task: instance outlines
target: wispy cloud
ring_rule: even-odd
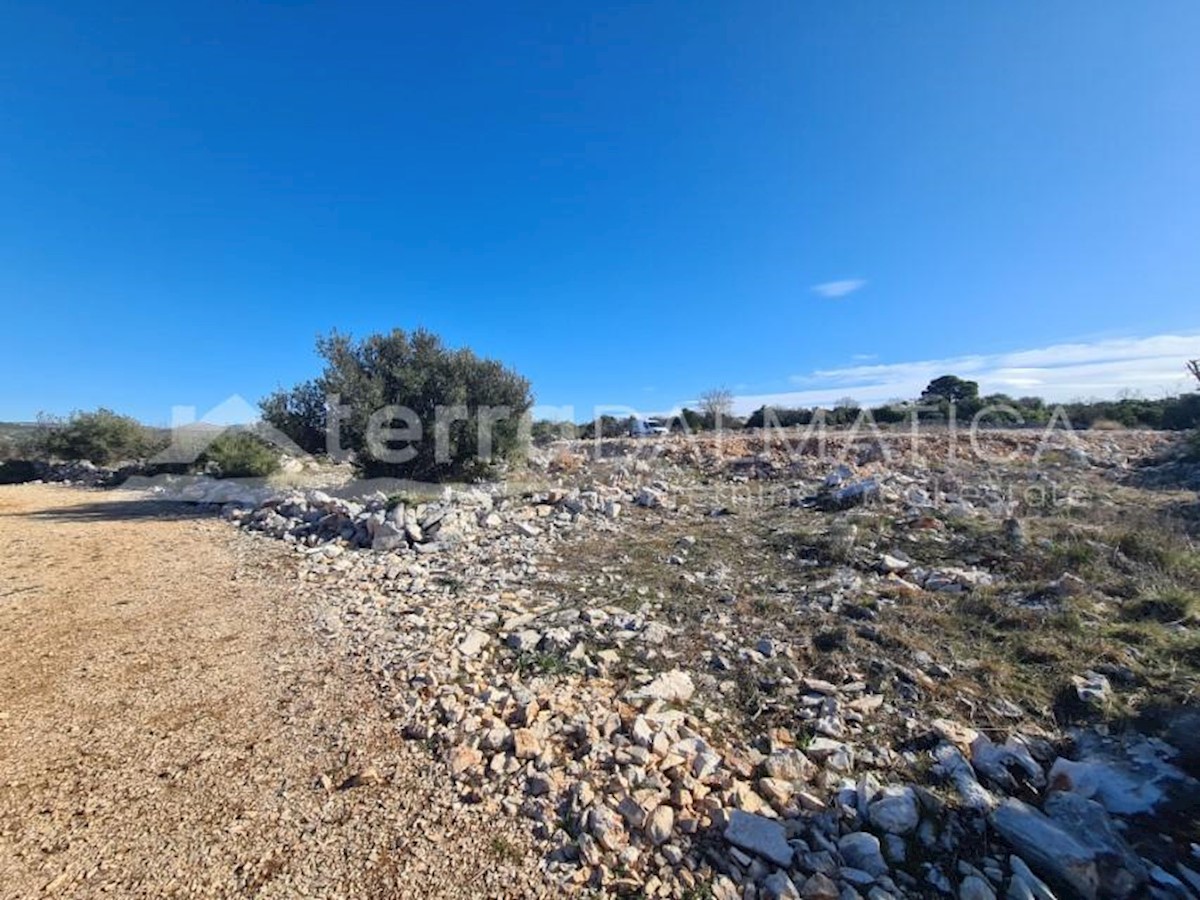
[[[827,299],[839,299],[847,296],[863,288],[868,282],[863,279],[844,279],[817,284],[812,286],[811,290],[818,295]]]
[[[1005,393],[1017,396],[1033,394],[1057,401],[1096,397],[1113,397],[1123,390],[1134,390],[1151,397],[1191,389],[1195,385],[1183,367],[1187,359],[1200,357],[1200,332],[1063,344],[1004,353],[966,355],[906,362],[863,364],[816,371],[789,379],[796,389],[788,392],[737,397],[736,409],[745,413],[762,405],[803,406],[827,404],[850,395],[866,405],[917,397],[932,378],[948,373],[979,381],[982,393]]]

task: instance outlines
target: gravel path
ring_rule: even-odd
[[[421,747],[401,740],[362,673],[316,636],[314,600],[300,600],[294,557],[213,520],[123,494],[32,484],[0,489],[0,898],[130,896],[528,897],[546,892],[522,829],[457,802],[441,769]]]

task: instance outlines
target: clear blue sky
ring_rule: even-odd
[[[334,327],[354,333],[422,325],[513,365],[532,379],[540,403],[575,405],[585,417],[596,402],[665,409],[719,383],[751,396],[827,387],[843,395],[902,364],[966,356],[1006,367],[1014,354],[1080,341],[1089,366],[1112,355],[1092,342],[1200,333],[1200,3],[694,2],[673,3],[2,3],[0,11],[0,309],[4,340],[0,419],[105,405],[162,423],[176,404],[208,408],[235,393],[251,399],[316,373],[313,337]],[[1133,358],[1158,359],[1160,344],[1147,344]]]

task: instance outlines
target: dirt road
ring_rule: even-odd
[[[534,855],[471,807],[459,806],[426,752],[401,741],[364,677],[316,637],[313,603],[299,592],[292,559],[281,546],[248,538],[223,523],[119,493],[31,485],[0,488],[0,897],[168,896],[497,897],[541,894]]]

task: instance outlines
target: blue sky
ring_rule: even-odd
[[[235,394],[251,399],[316,373],[313,338],[334,327],[357,334],[421,325],[511,364],[531,378],[540,403],[588,414],[600,402],[663,411],[719,384],[753,400],[899,397],[927,373],[953,364],[996,390],[1066,396],[1184,388],[1182,358],[1200,355],[1200,53],[1200,5],[1193,3],[708,3],[631,4],[108,3],[4,4],[0,54],[0,317],[4,333],[0,419],[105,405],[162,423],[177,404],[207,409]]]

